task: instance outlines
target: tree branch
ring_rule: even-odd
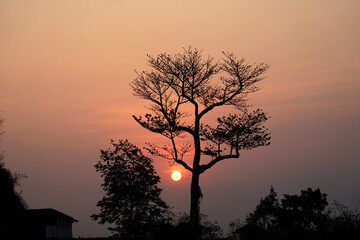
[[[202,164],[200,167],[200,173],[202,173],[204,172],[213,166],[217,163],[223,160],[228,159],[239,158],[240,156],[239,152],[237,151],[236,150],[236,154],[231,154],[227,155],[219,156],[214,159],[207,164]]]
[[[201,111],[199,115],[199,119],[201,118],[207,113],[216,107],[219,106],[225,105],[225,104],[233,99],[236,95],[240,94],[240,93],[242,89],[242,83],[238,90],[229,97],[219,102],[215,102],[217,103],[212,104],[206,108],[202,111]]]
[[[190,151],[189,150],[191,149],[191,145],[185,145],[181,148],[178,151],[173,139],[169,138],[172,140],[172,146],[166,145],[160,147],[150,143],[145,143],[150,147],[144,147],[151,155],[158,156],[171,161],[175,161],[177,163],[181,165],[186,169],[192,172],[193,172],[193,169],[185,162],[182,159],[185,153]],[[179,157],[180,154],[180,159]]]
[[[182,160],[178,159],[173,159],[175,162],[183,166],[183,167],[191,172],[193,172],[193,169]]]

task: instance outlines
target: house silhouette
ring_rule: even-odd
[[[47,209],[32,209],[26,210],[27,233],[26,240],[36,240],[59,239],[67,239],[72,238],[72,223],[77,222],[74,218],[67,215],[54,209],[49,208]]]

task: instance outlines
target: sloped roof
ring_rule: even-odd
[[[30,209],[26,210],[27,216],[31,218],[35,218],[40,219],[38,218],[45,219],[52,219],[58,217],[60,217],[66,219],[72,223],[77,222],[79,221],[75,219],[74,218],[63,213],[54,209],[50,208],[46,208],[44,209]]]

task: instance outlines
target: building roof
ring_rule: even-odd
[[[65,219],[71,222],[71,223],[78,222],[78,220],[74,219],[74,218],[56,210],[51,208],[47,208],[45,209],[30,209],[26,210],[27,215],[29,218],[33,218],[40,219],[38,218],[45,219],[53,219],[57,217],[60,217]]]

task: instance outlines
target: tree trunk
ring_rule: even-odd
[[[201,147],[200,140],[200,120],[198,116],[198,109],[196,104],[195,106],[195,124],[193,138],[194,136],[194,153],[193,168],[192,175],[191,190],[190,195],[191,193],[190,213],[191,233],[191,240],[197,240],[201,238],[200,227],[200,204],[201,192],[199,184],[200,170]]]
[[[191,200],[190,213],[191,233],[192,240],[195,240],[200,239],[200,201],[201,195],[199,183],[199,178],[200,174],[199,173],[194,171],[192,175],[191,190]]]

